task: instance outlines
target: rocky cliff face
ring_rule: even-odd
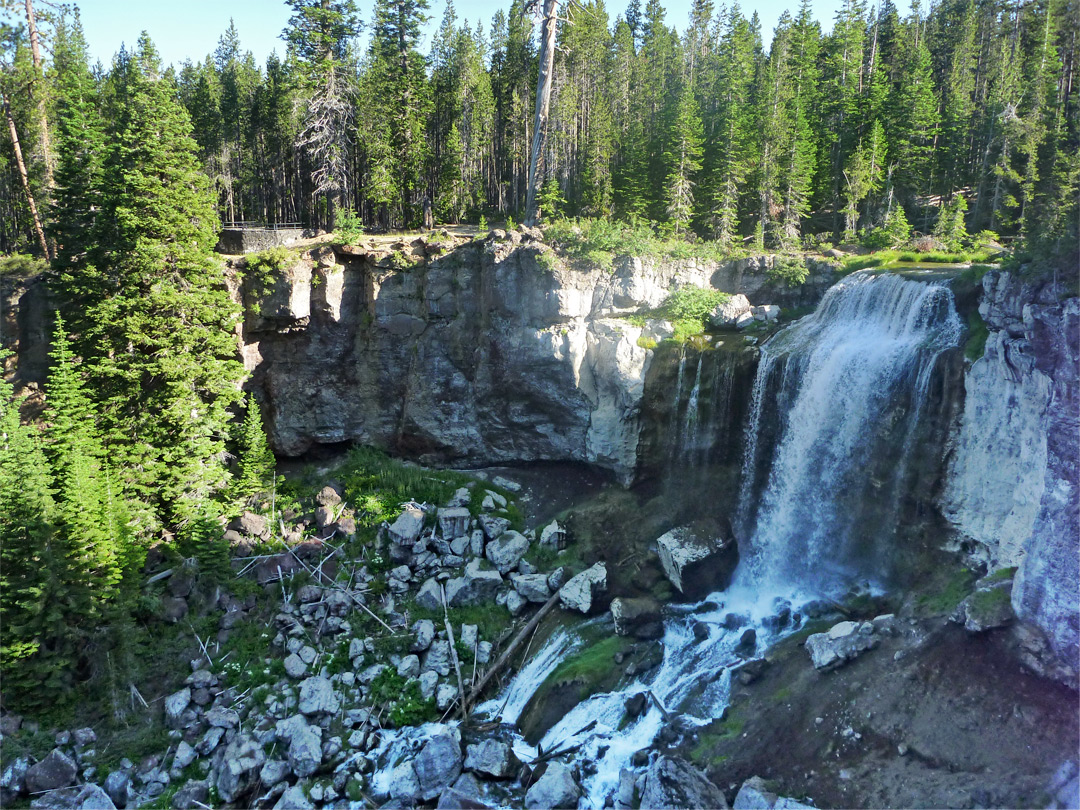
[[[1080,299],[1063,296],[1060,288],[1048,280],[1034,281],[1006,273],[990,272],[983,278],[983,299],[979,310],[990,331],[984,355],[969,367],[965,381],[965,404],[943,503],[944,511],[962,533],[978,543],[980,552],[992,568],[1019,566],[1011,601],[1018,617],[1041,629],[1052,655],[1042,663],[1054,675],[1076,682],[1080,644],[1080,525],[1076,514],[1080,496],[1077,445],[1080,428],[1080,345]]]
[[[369,248],[336,253],[325,247],[276,278],[236,288],[245,305],[244,356],[266,413],[276,451],[295,456],[317,446],[353,441],[379,446],[429,462],[467,465],[542,460],[581,461],[609,469],[625,484],[633,479],[638,463],[641,403],[652,354],[648,340],[665,336],[663,323],[636,326],[621,316],[661,304],[673,287],[689,284],[748,294],[753,303],[813,304],[831,280],[827,266],[818,266],[809,284],[789,292],[768,279],[769,257],[718,263],[620,258],[611,270],[565,265],[546,245],[518,232],[445,250],[442,244],[419,241],[381,249]]]

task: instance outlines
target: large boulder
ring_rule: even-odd
[[[1011,601],[1013,581],[1011,577],[1007,579],[988,578],[989,582],[980,583],[976,590],[962,601],[953,615],[954,620],[964,624],[965,629],[973,633],[980,633],[993,629],[1007,626],[1014,621],[1015,615]]]
[[[636,598],[618,597],[612,600],[610,608],[614,621],[617,634],[645,640],[650,640],[662,637],[663,633],[661,606],[658,601],[650,597]]]
[[[779,796],[774,792],[770,791],[762,778],[754,776],[743,783],[732,805],[732,810],[812,810],[812,805],[808,805],[791,798]]]
[[[863,653],[878,646],[880,641],[871,622],[859,622],[845,621],[833,626],[829,631],[809,636],[804,644],[816,669],[826,671],[839,667]]]
[[[467,746],[464,768],[468,770],[498,779],[508,779],[516,776],[520,763],[509,744],[493,739],[487,739],[477,744]]]
[[[424,522],[424,511],[414,504],[408,504],[395,521],[389,526],[388,531],[391,541],[400,545],[410,545],[416,541],[422,531]]]
[[[299,710],[305,715],[336,714],[340,706],[340,700],[334,691],[332,683],[326,678],[318,676],[305,679],[300,685]]]
[[[436,798],[447,788],[451,786],[461,774],[463,762],[460,745],[455,732],[448,730],[432,737],[425,743],[413,763],[420,789],[420,797],[426,801]]]
[[[739,318],[745,314],[749,314],[751,310],[750,302],[744,294],[736,294],[717,306],[710,315],[710,323],[713,328],[722,329],[728,329],[735,328]]]
[[[488,543],[485,550],[485,556],[496,568],[504,576],[517,567],[519,563],[529,549],[529,541],[524,535],[512,530],[507,530]]]
[[[573,577],[559,589],[560,602],[565,609],[572,610],[587,614],[592,610],[594,599],[605,591],[607,586],[607,576],[606,565],[602,562],[598,562],[589,568]]]
[[[537,603],[543,603],[547,601],[551,594],[546,575],[542,574],[511,574],[510,579],[517,592],[527,601]]]
[[[497,570],[482,569],[480,560],[474,558],[465,567],[463,576],[449,580],[446,584],[446,594],[449,605],[455,607],[479,604],[493,600],[504,579]]]
[[[691,808],[711,808],[715,810],[727,810],[728,806],[724,794],[699,771],[684,760],[662,754],[648,768],[640,807],[656,810]]]
[[[322,728],[310,726],[306,722],[296,726],[290,736],[287,758],[289,766],[296,775],[301,778],[310,776],[318,771],[322,761]]]
[[[461,506],[439,508],[437,514],[442,538],[448,542],[465,535],[468,531],[471,514],[468,508]]]
[[[59,749],[54,749],[42,760],[29,768],[25,775],[25,787],[28,792],[35,793],[66,787],[75,783],[77,768],[75,762]]]
[[[582,793],[569,766],[553,761],[547,767],[543,774],[527,791],[524,804],[526,810],[553,810],[557,808],[575,808]],[[642,803],[642,807],[648,806]]]
[[[683,595],[693,599],[700,599],[709,593],[727,588],[738,562],[738,546],[730,532],[725,531],[722,536],[702,535],[688,527],[680,527],[663,534],[657,541],[657,549],[662,568],[670,581]]]
[[[241,734],[231,741],[226,748],[215,781],[219,796],[225,803],[231,803],[241,798],[258,783],[258,775],[266,759],[262,746],[254,739],[246,734]]]

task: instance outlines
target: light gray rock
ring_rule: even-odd
[[[438,581],[433,577],[425,581],[422,585],[417,595],[416,600],[417,605],[425,610],[431,611],[440,609],[442,606],[442,590]]]
[[[469,537],[470,541],[469,548],[469,552],[472,556],[479,557],[483,556],[485,541],[485,535],[483,529],[476,529],[471,532]]]
[[[221,707],[215,707],[205,714],[205,720],[212,726],[226,729],[235,728],[239,725],[240,721],[239,714],[234,710]]]
[[[195,760],[197,753],[193,747],[182,739],[177,745],[177,749],[173,759],[172,768],[175,770],[181,770],[185,768]]]
[[[485,556],[503,576],[515,569],[529,548],[529,540],[523,535],[515,531],[507,530],[488,543],[485,550]]]
[[[411,652],[424,652],[430,647],[435,637],[435,628],[433,620],[423,619],[415,622],[411,628],[413,639],[410,645]]]
[[[542,529],[539,539],[539,545],[559,549],[565,548],[565,532],[560,526],[556,520],[554,520]]]
[[[439,711],[444,711],[449,708],[458,697],[458,691],[455,687],[445,683],[440,683],[435,691],[436,706]]]
[[[421,673],[418,677],[420,691],[422,699],[427,700],[434,698],[439,679],[438,673],[434,671]]]
[[[691,598],[701,598],[711,592],[726,588],[738,562],[738,547],[733,537],[715,537],[702,535],[687,527],[679,527],[668,532],[657,539],[657,549],[662,568],[670,581],[680,592]]]
[[[503,578],[497,570],[482,569],[480,560],[475,559],[466,564],[462,577],[451,579],[446,584],[446,594],[449,605],[454,607],[481,604],[492,600],[503,582]]]
[[[606,565],[602,562],[598,562],[589,568],[570,579],[559,591],[560,602],[565,609],[572,610],[588,614],[592,608],[594,599],[606,590],[607,584],[607,576]]]
[[[725,302],[717,306],[710,315],[709,320],[712,327],[719,329],[728,329],[735,328],[740,316],[750,313],[751,307],[750,302],[744,294],[737,294],[732,296]]]
[[[126,807],[128,803],[129,792],[131,787],[131,779],[129,775],[122,770],[115,770],[110,772],[104,783],[104,789],[110,798],[117,807],[122,808]]]
[[[340,706],[340,701],[334,690],[332,683],[326,678],[318,676],[305,679],[300,685],[299,708],[300,712],[306,715],[336,714]]]
[[[313,810],[316,806],[306,794],[302,785],[298,784],[287,788],[281,795],[273,807],[273,810]]]
[[[834,625],[828,632],[811,635],[806,640],[805,647],[815,668],[821,671],[828,671],[836,668],[866,652],[877,647],[880,643],[880,637],[874,633],[872,624],[868,622],[862,625],[855,622],[845,621]]]
[[[183,688],[165,698],[165,716],[167,725],[171,728],[177,728],[183,721],[183,714],[190,704],[191,698],[191,690],[189,686]]]
[[[559,590],[566,581],[566,569],[561,566],[552,571],[547,578],[547,584],[549,589],[553,593]]]
[[[557,808],[576,808],[581,792],[572,771],[568,766],[558,762],[550,762],[544,773],[527,791],[524,804],[526,810],[553,810]]]
[[[630,636],[642,639],[653,639],[661,637],[663,633],[661,604],[650,597],[633,598],[617,597],[611,601],[610,609],[614,620],[616,633],[623,636]]]
[[[307,664],[302,660],[298,654],[294,653],[290,653],[284,660],[284,666],[286,674],[291,678],[296,679],[302,678],[307,672]]]
[[[108,794],[100,787],[92,783],[88,783],[79,788],[73,797],[71,807],[81,810],[116,810],[116,805]]]
[[[551,591],[547,583],[547,576],[543,574],[531,574],[527,575],[517,574],[511,574],[510,579],[517,592],[529,602],[540,603],[546,602],[551,595]]]
[[[388,533],[392,541],[402,545],[407,545],[415,542],[423,529],[424,519],[424,511],[414,504],[409,504],[392,524],[388,527]]]
[[[471,501],[471,490],[467,487],[459,487],[445,505],[447,507],[463,507],[468,506]]]
[[[249,735],[241,734],[234,739],[226,747],[215,781],[218,792],[223,801],[231,803],[239,799],[258,783],[258,774],[267,758],[260,744]]]
[[[406,761],[396,766],[391,772],[388,778],[387,790],[391,799],[408,803],[412,803],[419,799],[421,795],[420,784],[412,761]]]
[[[289,737],[289,747],[287,757],[289,767],[300,778],[310,776],[318,771],[322,762],[322,730],[318,727],[304,724],[293,729]]]
[[[3,799],[3,805],[9,805],[24,790],[26,774],[30,767],[29,759],[24,756],[9,759],[5,762],[0,777],[0,795]]]
[[[397,674],[405,679],[416,677],[420,672],[420,659],[416,654],[411,654],[403,657],[397,668]]]
[[[516,777],[521,764],[510,746],[506,743],[492,739],[488,739],[476,744],[467,746],[464,769],[499,779],[508,779]]]
[[[271,759],[265,762],[260,771],[260,780],[266,787],[271,787],[287,779],[291,771],[289,764],[285,760]]]
[[[451,657],[449,641],[445,640],[435,640],[424,655],[421,667],[422,672],[433,671],[444,677],[449,675],[451,667]]]
[[[979,633],[1007,626],[1015,620],[1015,614],[1011,603],[1012,581],[1008,580],[979,587],[962,601],[952,617],[963,625],[968,632]]]
[[[508,519],[500,517],[488,515],[481,515],[478,520],[484,535],[489,541],[496,539],[509,529],[510,523]]]
[[[447,541],[451,541],[466,535],[471,517],[469,510],[463,507],[445,507],[438,510],[437,515],[442,538]]]
[[[645,784],[641,799],[641,807],[662,810],[681,808],[713,808],[717,810],[727,810],[728,806],[724,794],[699,771],[684,760],[661,754],[650,766],[646,774]]]
[[[208,781],[191,779],[186,782],[174,795],[170,805],[174,810],[192,810],[208,805],[210,783]]]
[[[69,756],[58,749],[53,749],[45,758],[30,767],[25,774],[25,787],[28,792],[33,793],[58,789],[74,784],[77,773],[77,768],[75,763]]]
[[[463,764],[460,744],[453,731],[434,735],[426,742],[413,762],[420,788],[420,796],[425,800],[435,799],[460,776]]]
[[[743,782],[732,805],[732,810],[773,810],[778,798],[777,794],[767,790],[763,779],[755,776]]]
[[[506,595],[506,607],[512,616],[519,616],[527,605],[528,601],[520,593],[515,590],[510,590]]]
[[[477,645],[479,637],[478,632],[478,625],[465,624],[460,627],[458,639],[462,645],[471,650]]]
[[[477,646],[476,655],[477,661],[481,664],[488,664],[491,659],[491,655],[493,648],[492,643],[487,641],[480,641]]]
[[[73,740],[75,745],[79,747],[84,747],[91,744],[97,740],[97,736],[93,729],[89,727],[85,727],[73,731]]]
[[[225,730],[217,727],[210,727],[195,746],[196,751],[202,756],[209,756],[212,752],[216,750],[224,735]]]

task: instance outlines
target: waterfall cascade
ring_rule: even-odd
[[[832,287],[818,311],[781,331],[763,348],[748,419],[740,523],[751,554],[732,587],[694,606],[671,606],[664,624],[662,665],[630,680],[620,691],[593,695],[566,714],[540,741],[544,751],[573,748],[585,771],[583,806],[603,808],[635,752],[650,745],[666,723],[658,702],[689,726],[706,724],[719,716],[728,702],[732,667],[800,626],[776,621],[778,610],[797,607],[818,595],[828,583],[810,575],[830,564],[837,570],[848,568],[847,554],[868,562],[892,536],[892,525],[874,520],[897,516],[899,498],[889,488],[902,486],[938,355],[957,343],[963,331],[947,286],[861,272]],[[680,355],[673,411],[681,422],[669,433],[671,461],[688,466],[703,459],[702,441],[716,441],[717,416],[731,398],[731,377],[718,368],[703,376],[708,351],[689,361],[685,351]],[[513,723],[556,664],[577,647],[574,628],[557,631],[500,696],[482,707],[492,716]],[[646,690],[656,699],[640,717],[626,719],[626,699]],[[519,737],[514,745],[522,756],[535,756],[536,751]],[[748,651],[744,633],[751,627],[757,634]],[[693,631],[698,622],[708,628],[707,640]],[[879,537],[865,540],[870,523]],[[682,388],[693,378],[691,390],[685,397]]]

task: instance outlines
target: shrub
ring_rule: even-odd
[[[7,256],[0,257],[0,275],[27,276],[34,275],[47,269],[48,263],[43,259],[26,254],[15,253]]]
[[[959,251],[968,238],[964,216],[968,206],[963,196],[958,195],[943,207],[933,231],[933,236],[940,241],[946,250]]]
[[[364,230],[362,221],[358,214],[350,208],[346,208],[338,214],[335,231],[337,235],[344,244],[355,244],[364,234]]]
[[[788,287],[798,286],[806,280],[809,274],[809,269],[802,257],[780,257],[767,271],[767,275],[771,280],[784,283]]]

